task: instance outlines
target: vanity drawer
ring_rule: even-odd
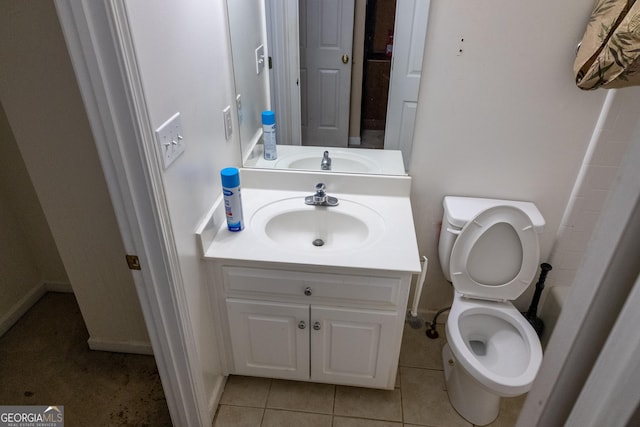
[[[280,296],[303,297],[315,300],[320,299],[325,299],[373,303],[377,305],[397,305],[402,281],[402,277],[383,277],[317,273],[227,266],[223,268],[224,285],[227,292],[241,295],[254,294],[267,294]]]

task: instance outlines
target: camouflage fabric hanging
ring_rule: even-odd
[[[574,65],[577,86],[582,89],[589,90],[600,88],[617,88],[629,86],[640,85],[640,3],[635,0],[597,0],[589,22],[578,51]]]

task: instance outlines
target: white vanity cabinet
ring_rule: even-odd
[[[390,389],[394,386],[411,274],[402,272],[376,272],[348,269],[288,270],[216,263],[217,277],[222,280],[223,290],[219,303],[226,313],[229,373]]]

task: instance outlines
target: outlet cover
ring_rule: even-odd
[[[155,130],[157,140],[163,161],[163,165],[165,170],[185,151],[185,144],[180,117],[180,113],[177,113]]]
[[[225,135],[225,140],[229,140],[230,139],[233,132],[233,129],[231,115],[231,107],[230,105],[223,109],[223,116]]]
[[[264,45],[260,45],[255,51],[256,69],[256,74],[260,74],[263,69],[264,69],[265,65],[265,60],[266,60],[264,52]]]
[[[243,120],[243,112],[242,105],[241,94],[236,95],[236,106],[238,118],[238,124],[242,126]]]

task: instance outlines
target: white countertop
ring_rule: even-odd
[[[292,182],[291,189],[270,189],[268,182],[270,176],[278,178],[273,181],[280,187],[285,186],[282,175],[262,174],[258,177],[259,172],[248,173],[243,170],[241,181],[241,193],[245,226],[244,230],[239,232],[229,232],[223,217],[220,216],[220,206],[212,208],[210,221],[200,227],[199,236],[203,249],[205,258],[239,260],[337,267],[400,271],[418,273],[421,267],[408,191],[400,191],[401,195],[393,195],[386,185],[382,185],[381,195],[369,194],[361,194],[354,192],[333,192],[331,188],[353,189],[360,185],[352,185],[352,177],[346,176],[331,177],[322,175],[327,185],[326,194],[336,197],[340,200],[365,206],[379,214],[383,218],[382,225],[376,224],[374,239],[366,245],[352,249],[332,249],[328,247],[312,247],[302,250],[275,242],[266,237],[253,220],[255,212],[264,206],[275,201],[294,198],[299,198],[301,207],[304,207],[304,197],[313,194],[313,187],[309,185],[309,191],[300,191],[300,181],[313,182],[319,175],[304,173],[287,172],[286,182]],[[211,232],[205,239],[207,225]],[[323,207],[323,209],[338,209],[339,207]],[[250,185],[242,186],[242,180]]]

